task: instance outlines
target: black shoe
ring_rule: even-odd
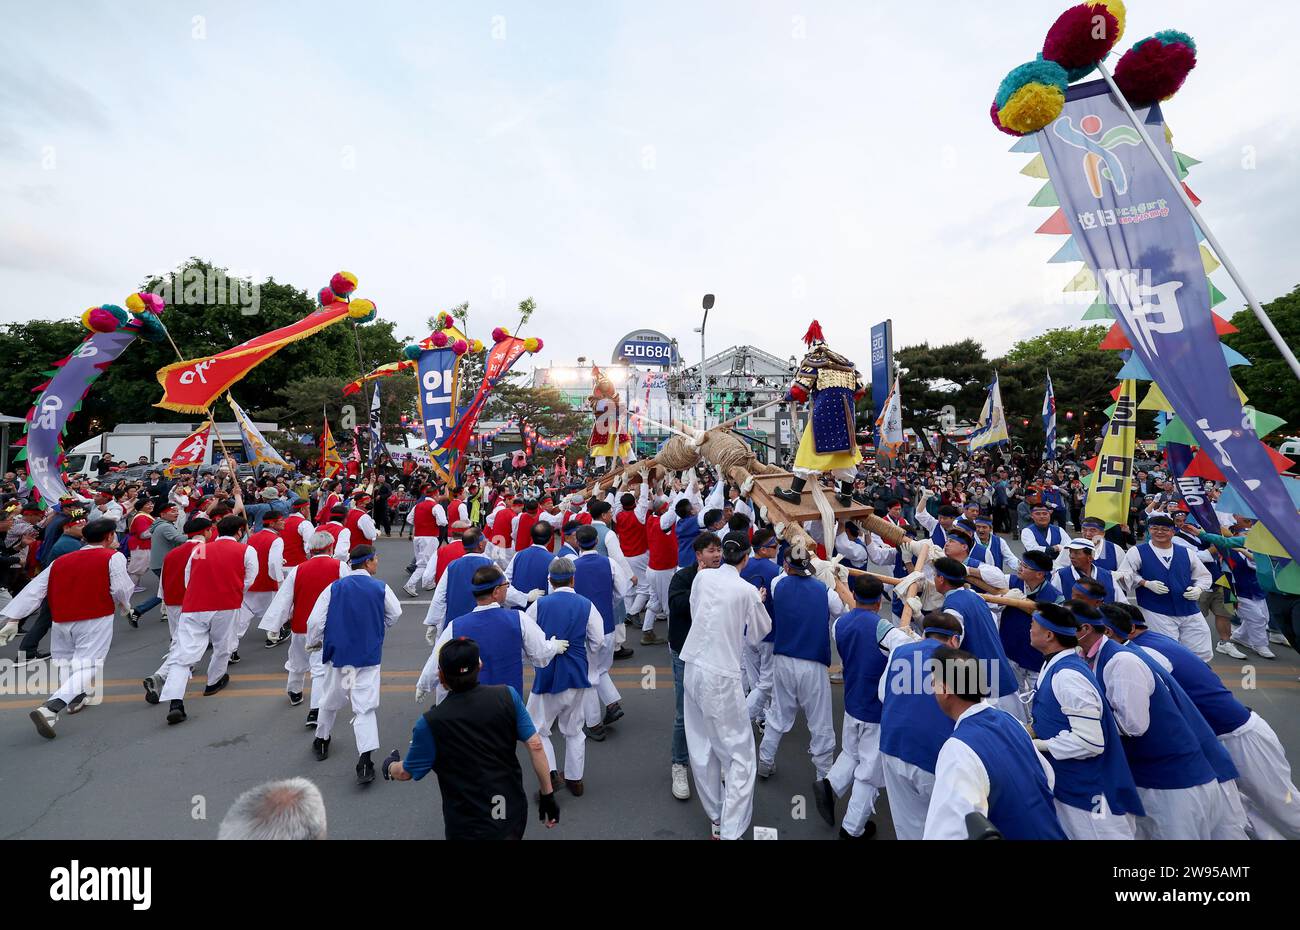
[[[872,506],[870,499],[863,493],[856,493],[852,495],[852,501],[857,504],[864,507],[868,507]]]
[[[323,761],[328,758],[330,740],[317,737],[313,741],[312,749],[315,756],[318,761]]]
[[[230,655],[228,660],[228,664],[238,664],[241,660],[239,653],[236,651],[232,651]]]
[[[622,718],[625,714],[619,704],[612,704],[607,707],[602,722],[602,727],[610,725]]]
[[[84,710],[87,705],[87,696],[84,692],[79,694],[68,704],[66,709],[68,714],[76,714]]]
[[[828,824],[833,826],[835,821],[835,797],[833,789],[828,779],[823,778],[816,782],[814,793],[814,799],[819,813]]]
[[[270,649],[273,648],[279,644],[278,640],[274,640],[268,635],[265,639],[264,644],[264,648]]]
[[[606,737],[605,727],[603,723],[593,727],[584,727],[584,731],[588,739],[599,742],[604,740]]]
[[[204,692],[204,696],[210,696],[224,689],[229,683],[229,674],[225,674],[215,683],[205,686]]]
[[[138,611],[133,608],[128,611],[127,618],[129,625],[133,628],[138,628],[139,625],[140,615]]]
[[[840,506],[847,508],[851,507],[854,501],[852,495],[839,493],[841,494],[836,494],[836,500]]]
[[[839,831],[839,839],[844,840],[867,840],[871,839],[875,836],[877,831],[876,824],[869,820],[865,825],[864,832],[859,836],[855,837],[850,835],[842,826]]]
[[[318,709],[310,709],[304,727],[314,729],[317,725]]]
[[[798,505],[802,503],[802,496],[800,492],[784,488],[776,488],[773,493],[776,498],[786,502]]]
[[[630,649],[625,646],[622,646],[613,653],[613,659],[618,660],[629,658],[634,654],[634,650]]]
[[[166,718],[169,725],[173,725],[181,722],[187,719],[187,715],[182,700],[174,700],[170,702],[170,708]]]
[[[37,649],[28,654],[24,654],[20,652],[18,657],[15,658],[15,667],[21,667],[30,663],[47,660],[51,657],[50,653]]]
[[[147,703],[154,705],[158,703],[160,698],[160,690],[155,683],[155,677],[151,676],[142,680],[145,691],[145,699]]]
[[[357,764],[356,769],[358,784],[368,784],[374,781],[375,777],[375,764],[367,757],[361,757]]]
[[[303,696],[302,692],[286,692],[291,706],[297,706],[301,704],[303,700]]]

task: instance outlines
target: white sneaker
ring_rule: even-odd
[[[672,795],[679,800],[689,800],[691,796],[688,775],[688,766],[680,764],[673,764],[671,768],[672,772]]]
[[[1275,653],[1266,645],[1256,648],[1254,651],[1263,658],[1268,659],[1276,659]]]
[[[58,722],[58,715],[42,704],[28,714],[40,735],[48,739],[55,739],[54,725]]]
[[[711,823],[711,840],[720,840],[720,823]]]
[[[1242,652],[1230,641],[1222,641],[1217,644],[1216,651],[1220,654],[1228,656],[1235,659],[1240,659],[1244,660],[1248,657]]]
[[[1268,633],[1268,639],[1269,643],[1277,645],[1288,646],[1290,645],[1286,637],[1279,633],[1273,632]]]

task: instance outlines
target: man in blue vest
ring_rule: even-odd
[[[586,696],[592,687],[589,674],[604,638],[604,620],[591,600],[574,591],[575,564],[570,558],[556,558],[548,569],[551,592],[530,606],[527,612],[545,635],[568,643],[569,647],[549,664],[536,672],[527,705],[529,713],[542,740],[555,785],[561,778],[574,797],[584,792]],[[565,761],[562,773],[556,771],[556,758],[550,731],[557,725],[565,740]]]
[[[560,639],[548,639],[534,620],[522,611],[508,607],[508,583],[499,568],[490,564],[476,569],[471,579],[471,588],[476,603],[472,611],[450,620],[445,624],[417,683],[417,702],[437,686],[438,654],[448,641],[458,638],[470,638],[478,643],[483,665],[479,680],[484,684],[506,684],[523,693],[523,662],[525,658],[536,668],[544,668],[557,655],[567,651],[568,643]],[[435,698],[440,701],[446,696],[440,689]]]
[[[923,529],[930,533],[930,540],[941,549],[947,540],[947,531],[950,530],[955,520],[960,514],[959,509],[952,505],[941,505],[937,512],[937,518],[930,515],[923,507],[918,507],[916,519]],[[923,502],[933,496],[927,489],[922,491]]]
[[[1213,839],[1216,826],[1224,819],[1224,797],[1214,768],[1201,749],[1196,734],[1178,706],[1170,689],[1135,650],[1121,644],[1128,631],[1116,625],[1110,611],[1123,611],[1122,605],[1107,605],[1097,618],[1090,618],[1081,610],[1077,612],[1080,652],[1090,664],[1115,717],[1145,815],[1137,820],[1138,839]],[[1107,634],[1112,629],[1116,639]]]
[[[352,723],[359,756],[355,771],[360,785],[374,781],[375,769],[371,755],[379,746],[376,712],[380,698],[380,666],[386,630],[401,618],[402,604],[388,585],[375,576],[380,561],[373,547],[364,544],[351,550],[349,560],[352,572],[330,585],[321,594],[308,618],[307,649],[322,648],[321,658],[325,671],[313,750],[319,762],[328,757],[332,728],[339,710],[350,703],[354,716]]]
[[[623,554],[619,538],[613,527],[613,507],[606,501],[593,499],[587,506],[592,518],[591,527],[597,531],[598,537],[596,552],[623,567],[623,573],[629,580],[629,590],[635,590],[638,579],[630,563]],[[629,658],[634,654],[634,650],[625,646],[625,625],[627,621],[626,598],[614,598],[615,629],[615,649],[612,659],[619,660]]]
[[[1135,547],[1126,554],[1121,570],[1136,584],[1136,600],[1150,629],[1163,633],[1186,646],[1207,663],[1213,658],[1213,649],[1209,626],[1198,604],[1200,596],[1213,584],[1209,571],[1188,546],[1176,545],[1172,542],[1175,530],[1174,521],[1165,514],[1156,514],[1148,520],[1149,540]]]
[[[1038,502],[1031,507],[1031,523],[1021,531],[1020,540],[1025,551],[1046,551],[1054,560],[1059,553],[1060,548],[1068,539],[1063,530],[1052,522],[1053,508],[1046,503]]]
[[[1254,839],[1300,839],[1300,795],[1295,786],[1283,746],[1270,726],[1257,713],[1240,703],[1225,686],[1217,674],[1186,647],[1166,635],[1148,629],[1139,612],[1128,607],[1132,624],[1129,641],[1142,648],[1168,670],[1198,709],[1234,762],[1239,773],[1238,786]]]
[[[566,521],[561,528],[561,545],[555,554],[555,558],[576,558],[578,551],[576,547],[575,535],[582,524],[578,523],[576,519],[569,519],[566,514]]]
[[[1125,550],[1105,538],[1106,525],[1104,521],[1095,517],[1085,517],[1081,523],[1081,536],[1094,544],[1093,563],[1113,573],[1119,571],[1125,554]]]
[[[1032,691],[1043,662],[1041,654],[1030,644],[1030,628],[1034,602],[1060,603],[1065,597],[1051,582],[1052,561],[1045,552],[1037,551],[1025,552],[1015,576],[1008,579],[1005,597],[997,596],[994,602],[1003,604],[998,621],[998,635],[1004,651],[1011,661],[1022,693]]]
[[[1096,680],[1085,661],[1076,654],[1078,625],[1070,605],[1039,603],[1030,629],[1030,642],[1045,658],[1033,700],[1034,745],[1046,756],[1055,774],[1054,792],[1056,812],[1067,837],[1077,840],[1092,839],[1133,840],[1135,836],[1134,818],[1144,814],[1113,716]]]
[[[844,692],[844,714],[841,742],[842,750],[829,771],[828,780],[837,796],[843,796],[851,786],[852,791],[840,828],[840,839],[869,839],[876,834],[876,825],[869,820],[884,780],[880,749],[880,725],[882,705],[878,692],[888,656],[893,649],[915,640],[879,615],[884,586],[874,577],[864,575],[856,577],[852,586],[855,608],[833,621],[832,636],[843,664]]]
[[[1065,545],[1064,550],[1069,560],[1069,565],[1056,570],[1054,577],[1056,589],[1068,598],[1079,579],[1092,579],[1100,583],[1105,591],[1104,603],[1127,603],[1127,599],[1122,590],[1116,585],[1112,572],[1095,564],[1094,555],[1096,546],[1092,540],[1081,537],[1072,540]]]
[[[456,558],[447,566],[437,584],[424,624],[432,629],[434,642],[449,618],[459,617],[472,611],[476,603],[472,589],[471,579],[477,569],[495,563],[485,554],[486,538],[479,527],[470,527],[463,532],[461,539],[466,554]]]
[[[747,708],[750,718],[758,724],[761,733],[765,725],[766,710],[771,698],[772,686],[773,633],[769,633],[760,644],[752,645],[747,642],[743,653]],[[741,573],[741,577],[752,584],[764,594],[764,605],[770,618],[774,619],[774,602],[771,596],[771,584],[782,572],[776,561],[778,540],[773,530],[765,528],[754,533],[752,541],[753,553]]]
[[[896,838],[902,840],[918,840],[923,837],[935,776],[935,766],[940,749],[952,732],[954,722],[944,714],[934,697],[930,673],[931,660],[939,646],[955,647],[961,639],[961,621],[953,615],[936,611],[924,615],[919,622],[923,640],[894,647],[889,657],[885,675],[881,679],[878,694],[882,704],[880,746],[886,791]]]
[[[523,609],[547,591],[547,572],[550,562],[554,557],[550,549],[554,531],[550,523],[540,520],[530,528],[531,545],[514,554],[504,575],[509,585],[508,603],[513,607]]]
[[[809,748],[816,774],[817,788],[814,795],[820,815],[830,824],[834,824],[834,797],[828,778],[836,743],[834,732],[828,671],[831,661],[830,623],[846,611],[853,599],[845,584],[838,580],[832,589],[817,578],[811,560],[788,558],[784,575],[777,576],[769,585],[773,602],[773,675],[772,700],[758,754],[758,777],[769,778],[775,769],[775,760],[781,739],[793,727],[798,711],[803,710],[811,736]]]
[[[993,676],[989,683],[992,702],[1022,722],[1025,718],[1025,711],[1019,695],[1019,685],[1015,671],[999,637],[999,631],[987,604],[967,586],[968,566],[946,556],[934,562],[934,587],[943,597],[943,611],[957,618],[962,624],[962,647],[987,663]]]
[[[634,586],[625,564],[598,553],[599,535],[593,527],[582,527],[575,536],[580,555],[574,560],[575,576],[573,584],[574,591],[592,601],[603,619],[603,637],[596,645],[589,673],[593,686],[585,694],[587,737],[601,742],[606,736],[605,727],[611,725],[624,716],[620,695],[610,676],[618,627],[614,603],[632,593]]]
[[[1014,840],[1063,840],[1067,838],[1057,817],[1053,795],[1054,771],[1039,753],[1020,721],[985,701],[987,680],[980,659],[965,650],[940,647],[934,651],[932,667],[934,698],[943,713],[955,723],[952,735],[944,742],[936,761],[934,788],[925,824],[924,839],[967,839],[966,816],[973,812],[986,816],[1004,838]]]

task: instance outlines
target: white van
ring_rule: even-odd
[[[1294,460],[1300,461],[1300,438],[1289,438],[1281,444],[1280,449],[1281,454]]]
[[[120,423],[113,431],[96,435],[67,451],[63,470],[71,474],[93,475],[103,454],[111,453],[115,462],[130,466],[137,463],[141,455],[151,463],[159,463],[165,458],[171,458],[182,441],[202,424],[198,422],[184,423]],[[218,433],[236,460],[243,460],[242,436],[237,423],[217,423]],[[220,451],[214,438],[208,445],[203,464],[211,464]],[[255,422],[255,426],[265,435],[277,431],[277,423]]]

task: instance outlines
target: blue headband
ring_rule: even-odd
[[[372,553],[350,559],[349,566],[354,566],[362,565],[369,561],[376,556],[373,552]]]
[[[992,521],[989,517],[980,516],[975,518],[975,525],[992,525]]]
[[[1114,632],[1123,640],[1126,642],[1131,634],[1124,631],[1115,625],[1113,621],[1109,618],[1103,612],[1101,616],[1100,623]]]
[[[1076,583],[1072,588],[1072,593],[1088,600],[1097,600],[1096,596],[1090,593],[1079,584]]]
[[[947,580],[957,584],[965,584],[968,578],[967,574],[963,574],[959,575],[946,573],[937,567],[935,568],[936,573]]]
[[[923,635],[938,634],[947,637],[957,636],[961,634],[943,628],[935,627],[923,627]]]
[[[1032,616],[1033,621],[1046,629],[1058,634],[1065,636],[1078,637],[1078,627],[1069,627],[1055,623],[1049,619],[1040,612],[1035,611]]]
[[[591,540],[585,544],[582,540],[578,540],[579,548],[586,552],[597,548],[599,541],[599,536],[597,539]]]
[[[558,569],[552,569],[548,571],[548,577],[552,580],[562,581],[571,579],[575,577],[576,570],[562,571]]]
[[[498,576],[490,581],[471,586],[472,593],[476,595],[492,592],[505,580],[503,576]]]

